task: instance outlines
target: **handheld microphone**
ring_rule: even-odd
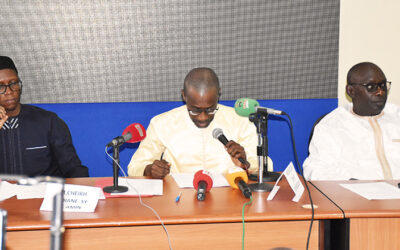
[[[228,142],[228,140],[223,133],[222,129],[218,128],[215,128],[212,132],[212,134],[214,138],[219,140],[223,145],[226,145]],[[247,161],[241,157],[237,159],[240,161],[240,162],[248,167],[250,165],[248,161]]]
[[[246,173],[242,168],[238,167],[233,167],[229,169],[227,175],[226,173],[226,178],[228,182],[232,187],[236,189],[240,189],[242,193],[246,198],[251,198],[252,194],[251,190],[247,184],[248,180],[248,177]]]
[[[110,142],[105,146],[108,147],[116,147],[121,145],[125,143],[125,142],[129,143],[133,143],[141,141],[146,137],[146,131],[142,125],[138,123],[133,123],[128,126],[123,132],[121,136],[116,137]]]
[[[248,117],[250,114],[255,113],[267,114],[280,115],[287,114],[283,111],[282,111],[270,108],[262,107],[259,104],[257,100],[248,98],[241,98],[236,101],[234,106],[235,110],[236,113],[241,116]]]
[[[207,193],[212,187],[213,183],[211,175],[211,173],[205,170],[200,170],[194,174],[193,185],[196,190],[197,188],[197,200],[201,201],[205,200],[206,191]]]

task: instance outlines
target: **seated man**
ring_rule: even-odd
[[[310,155],[305,161],[303,165],[305,177],[310,180],[386,179],[400,179],[400,107],[386,102],[390,85],[381,69],[373,63],[363,62],[352,67],[348,73],[346,91],[352,99],[352,103],[344,107],[339,107],[324,117],[316,126],[309,148]]]
[[[32,176],[44,175],[60,177],[88,177],[88,169],[82,165],[78,157],[74,148],[69,130],[66,124],[55,114],[37,107],[20,103],[20,99],[22,91],[22,84],[13,61],[8,57],[0,56],[0,174],[14,174]]]
[[[217,103],[221,94],[218,78],[214,71],[208,68],[195,68],[189,72],[184,81],[184,86],[181,94],[186,105],[177,108],[157,116],[152,119],[147,130],[147,136],[141,143],[138,149],[132,158],[128,168],[129,176],[150,176],[154,178],[163,178],[169,173],[193,173],[199,170],[205,169],[211,172],[224,173],[231,167],[236,165],[245,169],[248,168],[237,159],[241,158],[246,159],[250,164],[250,171],[258,170],[256,151],[257,143],[256,127],[246,118],[238,116],[232,108]],[[222,129],[227,138],[232,140],[227,143],[225,147],[221,142],[213,138],[212,131],[216,128]]]

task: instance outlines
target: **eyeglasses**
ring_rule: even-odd
[[[188,110],[189,114],[193,116],[195,116],[199,115],[204,112],[209,115],[213,115],[218,111],[219,107],[218,106],[214,108],[202,109],[198,109],[194,111],[189,109]]]
[[[21,80],[17,80],[19,81],[12,82],[7,85],[0,85],[0,94],[4,94],[7,90],[7,86],[8,87],[13,91],[18,91],[22,89],[22,82]]]
[[[347,83],[350,85],[360,85],[364,87],[365,87],[368,92],[373,93],[377,92],[378,88],[378,87],[383,90],[390,90],[391,86],[391,82],[386,80],[379,83]]]

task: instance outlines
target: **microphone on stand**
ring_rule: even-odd
[[[134,124],[129,125],[123,132],[121,136],[116,137],[110,142],[105,146],[108,147],[115,147],[120,146],[126,142],[129,143],[135,143],[143,140],[146,136],[146,131],[142,124],[136,123],[132,123]]]
[[[258,113],[266,115],[269,114],[278,115],[282,115],[287,114],[283,111],[282,111],[270,108],[262,107],[259,104],[257,100],[248,98],[239,98],[235,103],[234,108],[236,113],[241,116],[247,117],[251,114],[254,113]]]
[[[194,174],[193,185],[196,190],[197,188],[197,200],[201,201],[205,200],[206,192],[209,192],[212,187],[213,183],[212,176],[211,178],[211,173],[205,170],[200,170]]]
[[[249,120],[255,124],[257,129],[258,139],[258,143],[257,150],[259,170],[258,176],[252,175],[248,176],[252,180],[258,180],[258,185],[251,184],[252,190],[263,191],[267,191],[272,189],[272,187],[268,187],[262,184],[263,181],[275,181],[279,178],[280,174],[275,172],[268,172],[268,146],[267,129],[268,115],[272,114],[275,115],[287,115],[284,111],[263,107],[260,106],[257,100],[248,98],[239,98],[235,103],[234,108],[236,113],[240,116],[249,117]]]
[[[125,128],[121,136],[116,137],[110,142],[106,146],[107,148],[112,146],[113,150],[113,186],[108,186],[103,188],[103,191],[109,193],[122,193],[128,191],[128,188],[125,186],[118,186],[118,180],[119,158],[119,146],[125,143],[133,143],[141,141],[146,137],[146,131],[142,125],[138,123],[134,123]]]

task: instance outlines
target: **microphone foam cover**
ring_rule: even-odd
[[[235,103],[234,108],[236,113],[240,116],[247,117],[251,114],[256,112],[255,106],[259,106],[258,100],[247,98],[239,98]]]
[[[207,192],[212,188],[213,182],[212,178],[211,173],[205,170],[200,170],[196,172],[194,176],[193,183],[194,188],[197,189],[200,181],[205,181],[207,184],[206,192],[207,190]]]
[[[238,167],[233,167],[229,169],[226,175],[226,178],[228,182],[233,188],[238,189],[239,189],[238,185],[235,182],[235,181],[238,177],[242,179],[246,183],[248,182],[248,178],[247,174],[242,168]]]
[[[144,127],[141,124],[137,123],[132,123],[134,124],[131,124],[127,127],[125,129],[122,134],[124,137],[124,135],[129,133],[131,134],[131,138],[125,142],[130,143],[135,143],[143,140],[146,136],[146,131]]]

